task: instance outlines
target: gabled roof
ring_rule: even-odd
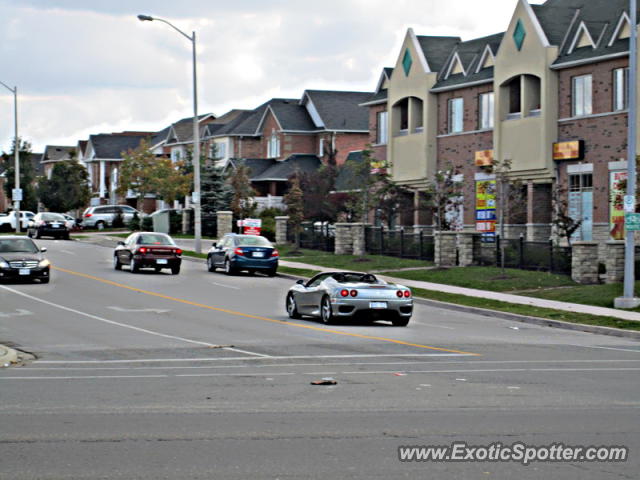
[[[277,161],[273,159],[247,159],[230,159],[225,168],[226,171],[230,168],[234,170],[240,166],[246,166],[249,170],[249,178],[252,179],[260,175],[267,170],[275,165]]]
[[[434,90],[452,88],[463,85],[473,83],[489,83],[493,78],[493,67],[479,68],[486,55],[492,54],[496,54],[503,37],[505,33],[500,33],[474,39],[456,44],[439,74],[438,81],[433,88]],[[464,73],[453,73],[453,68],[456,62],[460,62],[462,69]]]
[[[89,140],[96,159],[122,159],[122,153],[128,150],[137,148],[143,139],[152,138],[153,132],[141,132],[136,134],[128,133],[98,134],[94,135],[90,135]]]
[[[417,36],[418,42],[432,72],[440,72],[450,56],[455,46],[461,41],[460,37],[426,36]]]
[[[303,97],[303,103],[311,101],[321,120],[326,130],[359,131],[367,132],[369,127],[368,124],[368,110],[359,106],[363,102],[367,101],[371,96],[371,92],[326,91],[322,90],[305,90]]]
[[[345,162],[338,172],[334,187],[334,192],[346,192],[358,190],[359,186],[363,185],[366,180],[366,171],[362,167],[364,160],[363,151],[354,151],[349,153]]]
[[[266,107],[262,106],[255,110],[243,110],[231,121],[212,132],[212,136],[217,137],[255,135],[255,131],[260,118]],[[259,109],[261,113],[258,112]]]
[[[194,117],[186,117],[174,123],[169,127],[169,131],[166,144],[178,144],[192,142],[193,140],[193,121]],[[209,113],[208,114],[198,115],[198,121],[200,125],[200,131],[202,134],[203,127],[202,122],[216,117],[213,114]]]
[[[263,181],[286,181],[296,173],[312,173],[318,170],[322,164],[319,158],[315,155],[295,154],[283,161],[277,162],[267,169],[258,175],[251,178],[252,182]]]
[[[70,146],[59,146],[47,145],[41,159],[42,162],[53,162],[57,161],[70,160],[72,157],[75,158],[76,147]]]
[[[168,140],[168,136],[171,129],[171,125],[166,127],[162,130],[154,134],[151,138],[150,145],[151,147],[155,147],[161,144],[166,142]]]
[[[394,69],[391,67],[384,67],[381,73],[374,93],[369,96],[365,101],[359,104],[362,107],[367,106],[371,106],[379,104],[386,103],[388,95],[387,88],[384,87],[386,81],[390,80]]]
[[[317,131],[318,129],[312,120],[306,108],[300,104],[299,99],[272,99],[269,103],[267,110],[272,112],[283,131]],[[265,114],[258,127],[260,129],[267,113],[265,110]]]

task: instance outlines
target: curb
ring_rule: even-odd
[[[0,368],[8,364],[13,364],[18,362],[18,355],[17,351],[9,347],[0,344]]]

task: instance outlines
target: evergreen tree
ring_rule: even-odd
[[[294,176],[291,181],[291,185],[288,193],[284,196],[283,200],[287,207],[287,213],[289,217],[289,223],[292,225],[295,236],[295,246],[297,251],[300,247],[300,240],[301,226],[304,219],[304,196],[298,176]]]
[[[45,208],[51,211],[60,212],[65,212],[84,207],[89,201],[91,194],[88,183],[88,174],[86,169],[75,160],[67,160],[55,164],[52,170],[51,178],[41,180],[38,186],[38,195]]]
[[[231,187],[227,182],[222,169],[212,164],[202,166],[201,181],[201,204],[202,212],[208,214],[214,214],[218,211],[223,210],[227,210],[230,208],[233,196],[233,191]]]
[[[32,155],[30,142],[18,140],[19,150],[20,174],[20,187],[23,192],[23,199],[20,203],[20,210],[37,211],[38,200],[35,185],[37,178],[31,159]],[[11,197],[12,190],[15,186],[15,173],[14,156],[16,140],[13,140],[12,149],[10,153],[2,153],[1,160],[6,172],[5,192],[7,197]]]
[[[239,165],[231,177],[231,186],[233,191],[233,195],[231,203],[231,209],[239,219],[247,218],[254,214],[257,205],[253,199],[256,193],[251,184],[249,177],[249,168],[243,165]]]

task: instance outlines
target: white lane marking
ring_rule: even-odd
[[[194,377],[267,377],[301,375],[317,376],[318,372],[248,372],[244,373],[216,373],[160,375],[162,374],[150,375],[99,375],[77,376],[56,376],[52,377],[44,376],[30,376],[16,377],[8,376],[0,377],[0,381],[7,380],[59,380],[96,379],[161,378]],[[438,374],[461,373],[486,373],[515,372],[519,373],[550,372],[554,373],[575,372],[603,372],[614,371],[618,372],[629,371],[638,372],[640,368],[584,368],[582,369],[575,368],[571,369],[495,369],[473,370],[406,370],[402,375],[413,374]],[[399,373],[392,370],[386,371],[355,371],[331,372],[335,375],[367,375],[392,374]]]
[[[518,390],[521,388],[517,386],[508,386],[507,388],[510,390]]]
[[[110,320],[91,314],[77,310],[32,296],[14,289],[0,285],[0,288],[37,302],[57,308],[105,323],[141,332],[160,337],[182,341],[188,343],[211,347],[218,347],[217,345],[206,342],[199,341],[162,333]]]
[[[460,378],[456,378],[456,381],[466,382],[467,380],[468,379]]]
[[[246,350],[240,349],[233,347],[224,347],[225,350],[228,350],[249,355],[254,355],[252,356],[267,358],[271,358],[270,356],[266,354],[262,354],[255,352],[251,352]]]
[[[451,330],[456,330],[455,328],[447,326],[440,325],[418,321],[414,320],[414,322],[422,326],[433,327]]]
[[[76,253],[72,251],[66,250],[62,249],[64,250],[59,250],[62,252],[73,255],[76,255]]]
[[[33,315],[33,312],[31,312],[27,310],[22,309],[18,309],[14,312],[10,312],[6,313],[4,312],[0,312],[0,318],[9,318],[13,317],[26,316]]]
[[[250,360],[254,361],[257,359],[244,357],[219,357],[215,358],[175,358],[153,359],[132,359],[110,360],[37,360],[30,363],[47,364],[81,364],[136,363],[159,362],[178,362],[207,361],[224,361],[239,360],[243,361]],[[364,354],[342,355],[326,355],[278,356],[267,356],[269,360],[305,359],[340,358],[366,358],[389,357],[459,357],[475,356],[472,354],[435,353],[433,354]],[[234,350],[239,352],[239,349]]]
[[[573,344],[569,344],[569,346],[581,347],[586,348],[601,349],[630,352],[636,353],[640,353],[640,349],[629,349],[614,347],[599,346],[583,345]]]
[[[238,287],[227,285],[222,284],[215,282],[210,282],[211,284],[225,288],[233,289],[238,290],[240,290],[240,288]]]
[[[170,310],[156,309],[151,308],[141,309],[128,309],[116,306],[108,306],[109,309],[121,312],[128,313],[154,313],[161,314],[170,312]]]

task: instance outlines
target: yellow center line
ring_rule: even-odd
[[[203,304],[146,290],[115,282],[95,276],[58,267],[51,267],[55,270],[96,281],[113,286],[126,289],[180,303],[237,316],[306,329],[323,332],[372,340],[376,340],[414,347],[450,353],[479,356],[479,354],[412,343],[389,338],[359,334],[295,323],[254,315],[244,313]]]

